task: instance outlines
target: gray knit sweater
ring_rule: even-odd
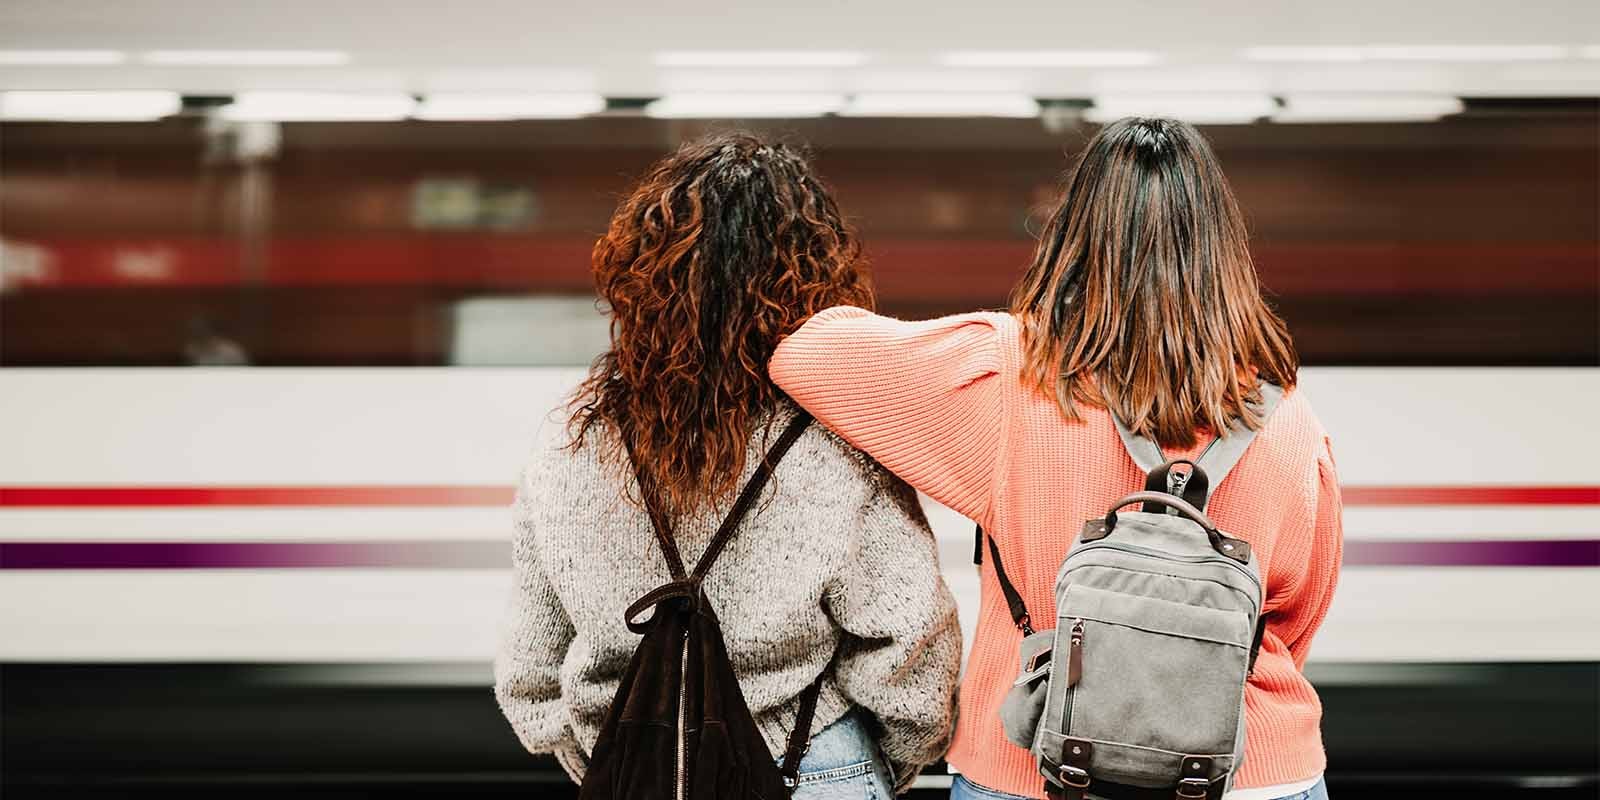
[[[925,765],[944,755],[951,734],[961,648],[955,601],[940,576],[933,538],[912,490],[821,426],[813,423],[774,471],[773,479],[709,574],[704,585],[715,608],[743,694],[772,752],[780,755],[796,715],[797,697],[838,651],[838,659],[821,692],[813,734],[857,706],[876,719],[883,751],[902,787]],[[503,643],[495,665],[497,699],[524,746],[534,753],[553,753],[577,781],[638,639],[623,624],[628,604],[671,578],[643,511],[623,496],[637,494],[628,472],[600,462],[593,444],[571,453],[557,444],[537,451],[522,476],[515,506],[515,582]],[[689,565],[699,558],[732,498],[689,519],[675,520],[677,543]],[[762,427],[756,428],[741,484],[764,453]],[[770,431],[773,439],[793,412],[783,411]]]

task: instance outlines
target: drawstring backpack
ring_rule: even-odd
[[[784,429],[744,487],[693,570],[687,572],[665,517],[658,511],[643,480],[639,483],[657,541],[673,579],[641,597],[626,610],[626,625],[642,636],[605,718],[579,793],[580,800],[787,800],[797,782],[799,763],[809,744],[810,730],[826,669],[802,692],[795,725],[788,740],[781,767],[776,765],[744,699],[727,652],[717,616],[706,595],[702,581],[769,480],[774,468],[812,420],[803,412]]]

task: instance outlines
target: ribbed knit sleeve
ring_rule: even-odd
[[[1321,441],[1316,463],[1317,467],[1314,519],[1310,541],[1304,548],[1304,569],[1295,571],[1299,578],[1288,598],[1274,613],[1280,617],[1273,629],[1287,647],[1297,668],[1303,670],[1308,657],[1312,638],[1326,616],[1334,594],[1342,561],[1342,502],[1338,477],[1330,443],[1325,436]]]
[[[876,315],[857,307],[839,306],[820,312],[778,346],[769,369],[774,382],[820,421],[917,488],[969,518],[984,521],[988,512],[995,468],[1004,432],[1002,383],[995,379],[1003,367],[996,326],[1004,315],[978,312],[913,323]]]
[[[826,609],[843,631],[834,670],[837,685],[850,700],[873,714],[882,727],[881,748],[895,776],[898,791],[907,789],[923,767],[943,757],[954,731],[956,690],[962,647],[955,599],[940,575],[936,545],[913,491],[899,480],[882,473],[862,509],[856,540],[844,560],[842,570],[826,589]]]
[[[512,512],[516,524],[513,545],[514,579],[502,643],[494,664],[496,699],[522,744],[531,753],[553,753],[574,781],[581,781],[585,760],[570,727],[568,710],[562,699],[560,668],[575,631],[543,567],[533,521],[529,481],[523,477]]]

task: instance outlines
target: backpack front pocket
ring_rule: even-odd
[[[1055,630],[1045,630],[1026,636],[1019,645],[1019,674],[1002,702],[999,711],[1003,729],[1009,741],[1020,747],[1032,747],[1044,711],[1051,672],[1052,650],[1055,640]]]
[[[1228,755],[1234,752],[1253,627],[1249,612],[1205,607],[1070,584],[1058,614],[1058,630],[1079,626],[1082,632],[1075,652],[1058,657],[1058,665],[1076,657],[1080,666],[1062,708],[1061,732],[1074,737],[1096,741],[1095,774],[1131,782],[1173,778],[1182,755]],[[1122,747],[1101,747],[1100,743],[1139,743]]]

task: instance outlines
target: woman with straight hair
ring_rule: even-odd
[[[505,638],[496,663],[496,694],[503,711],[528,751],[553,754],[580,783],[613,699],[640,639],[624,622],[629,604],[676,579],[666,554],[669,541],[683,564],[695,564],[707,550],[724,515],[739,523],[699,584],[717,619],[744,702],[775,761],[785,752],[805,695],[816,699],[795,799],[888,797],[945,752],[952,730],[961,644],[953,597],[940,577],[934,541],[913,490],[818,424],[802,428],[753,503],[730,515],[736,496],[801,413],[769,379],[766,364],[778,342],[812,314],[834,304],[872,305],[857,239],[828,191],[797,151],[747,135],[730,134],[690,143],[655,165],[620,206],[592,254],[597,288],[612,317],[612,342],[575,395],[564,441],[536,451],[522,477],[515,505],[515,583]]]
[[[1113,419],[1161,445],[1167,457],[1195,459],[1209,440],[1238,420],[1259,433],[1211,498],[1208,514],[1221,528],[1250,542],[1265,582],[1265,637],[1245,694],[1246,754],[1229,799],[1324,797],[1320,702],[1301,670],[1334,591],[1341,559],[1341,500],[1329,439],[1296,383],[1297,357],[1286,327],[1262,298],[1239,209],[1211,148],[1191,125],[1164,119],[1124,119],[1105,128],[1086,145],[1007,313],[972,313],[919,322],[898,321],[850,306],[821,311],[778,348],[770,369],[779,386],[823,422],[915,487],[982,525],[1035,620],[1055,620],[1054,578],[1080,526],[1144,483],[1145,475],[1126,452]],[[954,798],[1040,797],[1044,783],[1029,751],[1007,742],[997,711],[1017,672],[1020,632],[1002,595],[991,558],[983,560],[980,616],[961,689],[960,723],[947,761],[958,770]],[[1286,393],[1270,418],[1257,413],[1264,382]]]

